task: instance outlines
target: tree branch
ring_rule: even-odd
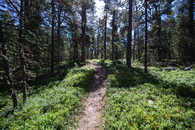
[[[20,11],[19,10],[12,0],[4,0],[15,9],[18,15],[20,15]]]

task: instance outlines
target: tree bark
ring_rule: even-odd
[[[135,27],[134,30],[134,39],[133,50],[132,54],[133,52],[133,62],[136,58],[136,43],[137,31],[137,27]]]
[[[72,35],[73,47],[74,45],[73,50],[73,62],[79,64],[78,55],[78,42],[74,31]],[[76,29],[75,30],[76,32]]]
[[[55,13],[54,0],[52,0],[51,3],[52,13],[51,11],[52,19],[52,25],[51,38],[51,73],[54,73],[54,33],[55,29],[54,31],[55,22],[54,24],[55,20],[54,22],[55,18]]]
[[[61,28],[61,16],[62,8],[59,2],[58,9],[58,25],[57,34],[58,48],[58,64],[60,64],[60,60],[61,46],[61,32],[60,34]]]
[[[19,41],[20,45],[19,43],[20,51],[19,49],[20,61],[20,68],[22,72],[23,77],[22,78],[21,82],[23,93],[23,103],[27,102],[26,101],[27,95],[27,82],[28,78],[26,72],[27,74],[26,67],[25,56],[24,45],[25,47],[24,42],[24,37],[25,39],[24,33],[28,28],[26,24],[28,23],[27,18],[27,16],[25,16],[29,13],[26,14],[24,10],[25,5],[27,5],[27,3],[25,4],[26,1],[22,0],[20,2],[20,19],[19,34]]]
[[[98,29],[97,44],[97,49],[96,50],[97,54],[96,52],[96,58],[100,57],[99,56],[99,48],[100,36],[100,28],[99,30],[100,26]]]
[[[141,51],[140,38],[140,30],[138,25],[137,30],[137,56],[139,60],[141,56]]]
[[[115,35],[115,29],[116,31],[115,26],[115,15],[116,11],[114,9],[113,13],[112,26],[112,43],[111,41],[112,49],[112,55],[111,59],[114,60],[115,60],[115,51],[114,47]]]
[[[86,15],[86,7],[83,3],[82,8],[81,16],[82,18],[82,26],[81,24],[82,32],[82,45],[81,49],[82,53],[81,51],[82,55],[81,56],[81,61],[84,62],[85,62],[86,56],[86,33],[85,35],[86,31],[86,24],[87,20]]]
[[[127,42],[128,40],[127,47],[126,62],[126,63],[129,68],[131,68],[131,56],[132,58],[131,49],[132,35],[132,0],[129,0],[129,14],[128,12],[129,18],[128,17],[129,21],[128,25],[129,24],[128,31]]]
[[[157,29],[158,44],[157,50],[158,54],[158,61],[162,61],[162,52],[163,54],[162,50],[161,37],[161,18],[160,5],[161,1],[160,0],[158,5],[155,5],[155,10],[156,14],[157,26],[158,24]]]
[[[107,59],[107,47],[106,43],[107,39],[107,11],[106,9],[105,22],[104,35],[104,59]]]
[[[90,56],[89,51],[89,46],[87,46],[86,49],[86,56],[88,60],[89,58],[89,54]]]
[[[146,74],[148,70],[147,69],[147,44],[148,36],[147,38],[148,29],[147,31],[148,27],[148,22],[147,24],[148,20],[147,19],[148,15],[147,11],[148,7],[147,0],[145,0],[145,58],[144,67],[144,71]]]

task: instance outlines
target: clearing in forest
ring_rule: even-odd
[[[78,125],[78,130],[95,130],[100,129],[100,126],[102,122],[103,124],[102,117],[102,113],[104,106],[104,99],[106,92],[106,72],[104,68],[99,64],[95,62],[91,63],[91,64],[94,68],[96,72],[95,73],[91,86],[89,93],[89,95],[87,99],[86,98],[85,106],[84,110],[83,115],[82,115]]]

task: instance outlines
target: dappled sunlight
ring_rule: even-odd
[[[25,128],[29,129],[33,129],[38,127],[44,129],[70,129],[77,125],[75,124],[76,116],[81,110],[82,106],[81,99],[86,96],[86,92],[88,88],[89,84],[93,77],[94,71],[93,69],[85,66],[83,67],[70,69],[66,76],[62,75],[56,75],[53,79],[58,79],[58,76],[62,79],[57,81],[48,79],[50,81],[49,84],[41,85],[39,86],[40,90],[30,96],[28,100],[22,108],[23,109],[18,109],[14,112],[14,116],[10,115],[9,114],[7,118],[3,118],[0,122],[0,128],[19,129]],[[0,113],[1,117],[4,117],[6,113],[5,108],[9,108],[11,106],[5,106],[0,108]],[[18,118],[23,120],[17,120]]]
[[[155,69],[149,70],[153,73],[144,74],[143,69],[137,68],[128,69],[126,66],[118,64],[112,65],[114,64],[105,62],[108,73],[107,85],[108,89],[105,111],[104,115],[105,119],[105,129],[154,129],[189,129],[194,128],[195,112],[194,114],[195,109],[194,98],[188,98],[194,95],[181,95],[181,92],[177,90],[181,87],[173,78],[180,78],[185,77],[184,72],[182,77],[174,73],[178,72],[171,72],[174,74],[170,75],[169,73]],[[185,86],[186,85],[194,87],[194,78],[192,78],[193,82],[186,82]],[[191,77],[186,72],[186,79],[190,79]],[[181,91],[187,91],[184,87]],[[178,74],[183,72],[179,70]],[[182,83],[182,81],[179,82]]]

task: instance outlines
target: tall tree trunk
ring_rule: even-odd
[[[75,32],[74,31],[72,35],[73,47],[73,62],[79,64],[78,55],[78,43]],[[76,29],[75,30],[76,32]]]
[[[148,7],[147,0],[145,0],[145,58],[144,67],[144,71],[146,74],[148,70],[147,69],[147,42],[148,38],[147,35],[148,29],[147,31],[148,27],[148,22],[147,24],[148,20],[147,19],[148,15],[147,11]]]
[[[96,48],[95,37],[94,35],[92,39],[93,47],[93,48],[91,52],[91,58],[92,60],[95,56],[96,58]]]
[[[137,56],[139,60],[141,56],[141,51],[140,38],[140,30],[138,25],[137,30]]]
[[[133,60],[137,59],[136,58],[136,40],[137,32],[137,28],[135,26],[134,31],[134,39],[133,50],[132,54],[133,52]]]
[[[126,62],[127,65],[130,69],[131,67],[131,59],[132,55],[131,57],[132,53],[131,55],[131,49],[132,35],[132,0],[129,0],[129,14],[128,12],[129,18],[128,17],[129,21],[128,34],[127,41],[128,39],[127,47]]]
[[[107,59],[107,47],[106,43],[107,39],[107,11],[106,9],[105,22],[104,35],[104,59]]]
[[[86,56],[86,33],[85,35],[86,31],[86,25],[87,21],[86,12],[86,7],[83,3],[82,8],[82,15],[81,13],[82,19],[82,26],[81,24],[82,32],[82,45],[81,52],[82,50],[81,61],[84,62],[85,62]]]
[[[162,54],[163,54],[162,50],[163,52],[162,48],[161,35],[161,17],[160,6],[159,4],[159,8],[158,12],[159,10],[158,17],[158,37],[160,46],[159,51],[159,61],[162,61],[162,57],[163,59]]]
[[[98,31],[97,42],[97,46],[96,53],[97,51],[96,56],[97,59],[99,56],[99,47],[100,37],[100,33],[98,28]]]
[[[51,11],[52,19],[52,24],[51,39],[51,73],[54,73],[54,50],[55,52],[54,45],[54,33],[55,29],[54,31],[55,22],[54,24],[55,20],[55,13],[54,0],[52,0],[51,3],[52,13]]]
[[[96,58],[99,58],[100,49],[99,44],[100,46],[100,37],[101,39],[100,35],[100,31],[101,25],[100,27],[101,22],[99,18],[99,21],[98,31],[97,40],[97,54]]]
[[[86,47],[87,52],[86,50],[87,55],[86,53],[87,59],[89,59],[89,54],[90,56],[89,51],[89,46]]]
[[[97,37],[96,50],[96,59],[100,58],[99,57],[99,36]]]
[[[49,28],[47,31],[47,35],[46,33],[47,37],[47,41],[46,41],[48,46],[47,49],[47,63],[46,61],[48,67],[50,64],[50,54],[49,41]]]
[[[160,5],[161,1],[159,1],[159,4],[155,6],[156,18],[158,27],[157,28],[158,45],[157,50],[158,56],[158,61],[162,61],[162,51],[161,36],[161,18]]]
[[[61,28],[61,16],[62,8],[59,2],[58,9],[58,23],[57,34],[58,48],[58,64],[60,64],[60,60],[61,46],[61,32],[60,34]]]
[[[97,41],[94,41],[93,50],[94,50],[93,53],[94,51],[93,58],[95,58],[97,59]]]
[[[79,64],[79,60],[78,47],[79,42],[78,38],[76,34],[78,34],[75,32],[79,31],[76,29],[78,28],[76,22],[75,16],[73,13],[73,19],[72,28],[71,32],[72,30],[72,36],[73,50],[73,63],[75,63]]]
[[[137,30],[138,26],[137,24],[134,28],[134,40],[133,53],[133,60],[136,60],[137,56],[137,49],[136,51],[137,43]],[[138,12],[137,1],[135,1],[135,22],[139,22],[139,17]]]
[[[136,58],[136,54],[135,51],[136,53],[135,48],[136,47],[135,42],[134,42],[132,50],[132,53],[133,57],[132,55],[133,62]]]
[[[79,63],[78,58],[78,42],[76,41],[72,44],[74,44],[74,52],[73,59],[75,63],[76,61],[77,65]]]
[[[111,59],[114,60],[115,60],[115,52],[114,49],[115,51],[114,47],[114,43],[115,39],[114,41],[115,37],[115,29],[116,31],[115,26],[115,15],[116,11],[114,9],[113,13],[112,26],[112,39],[111,43],[112,47],[112,55]]]
[[[26,70],[25,55],[24,48],[25,44],[24,46],[24,40],[25,36],[24,36],[23,32],[26,32],[28,28],[26,27],[28,26],[26,26],[28,22],[26,16],[28,13],[26,14],[24,11],[24,6],[28,4],[24,3],[27,2],[22,0],[20,2],[21,6],[20,4],[20,22],[19,33],[20,53],[19,51],[20,58],[20,62],[21,70],[23,75],[22,79],[21,83],[22,81],[23,100],[23,104],[24,103],[26,102],[27,94],[27,78],[28,78],[26,74],[27,73]]]

